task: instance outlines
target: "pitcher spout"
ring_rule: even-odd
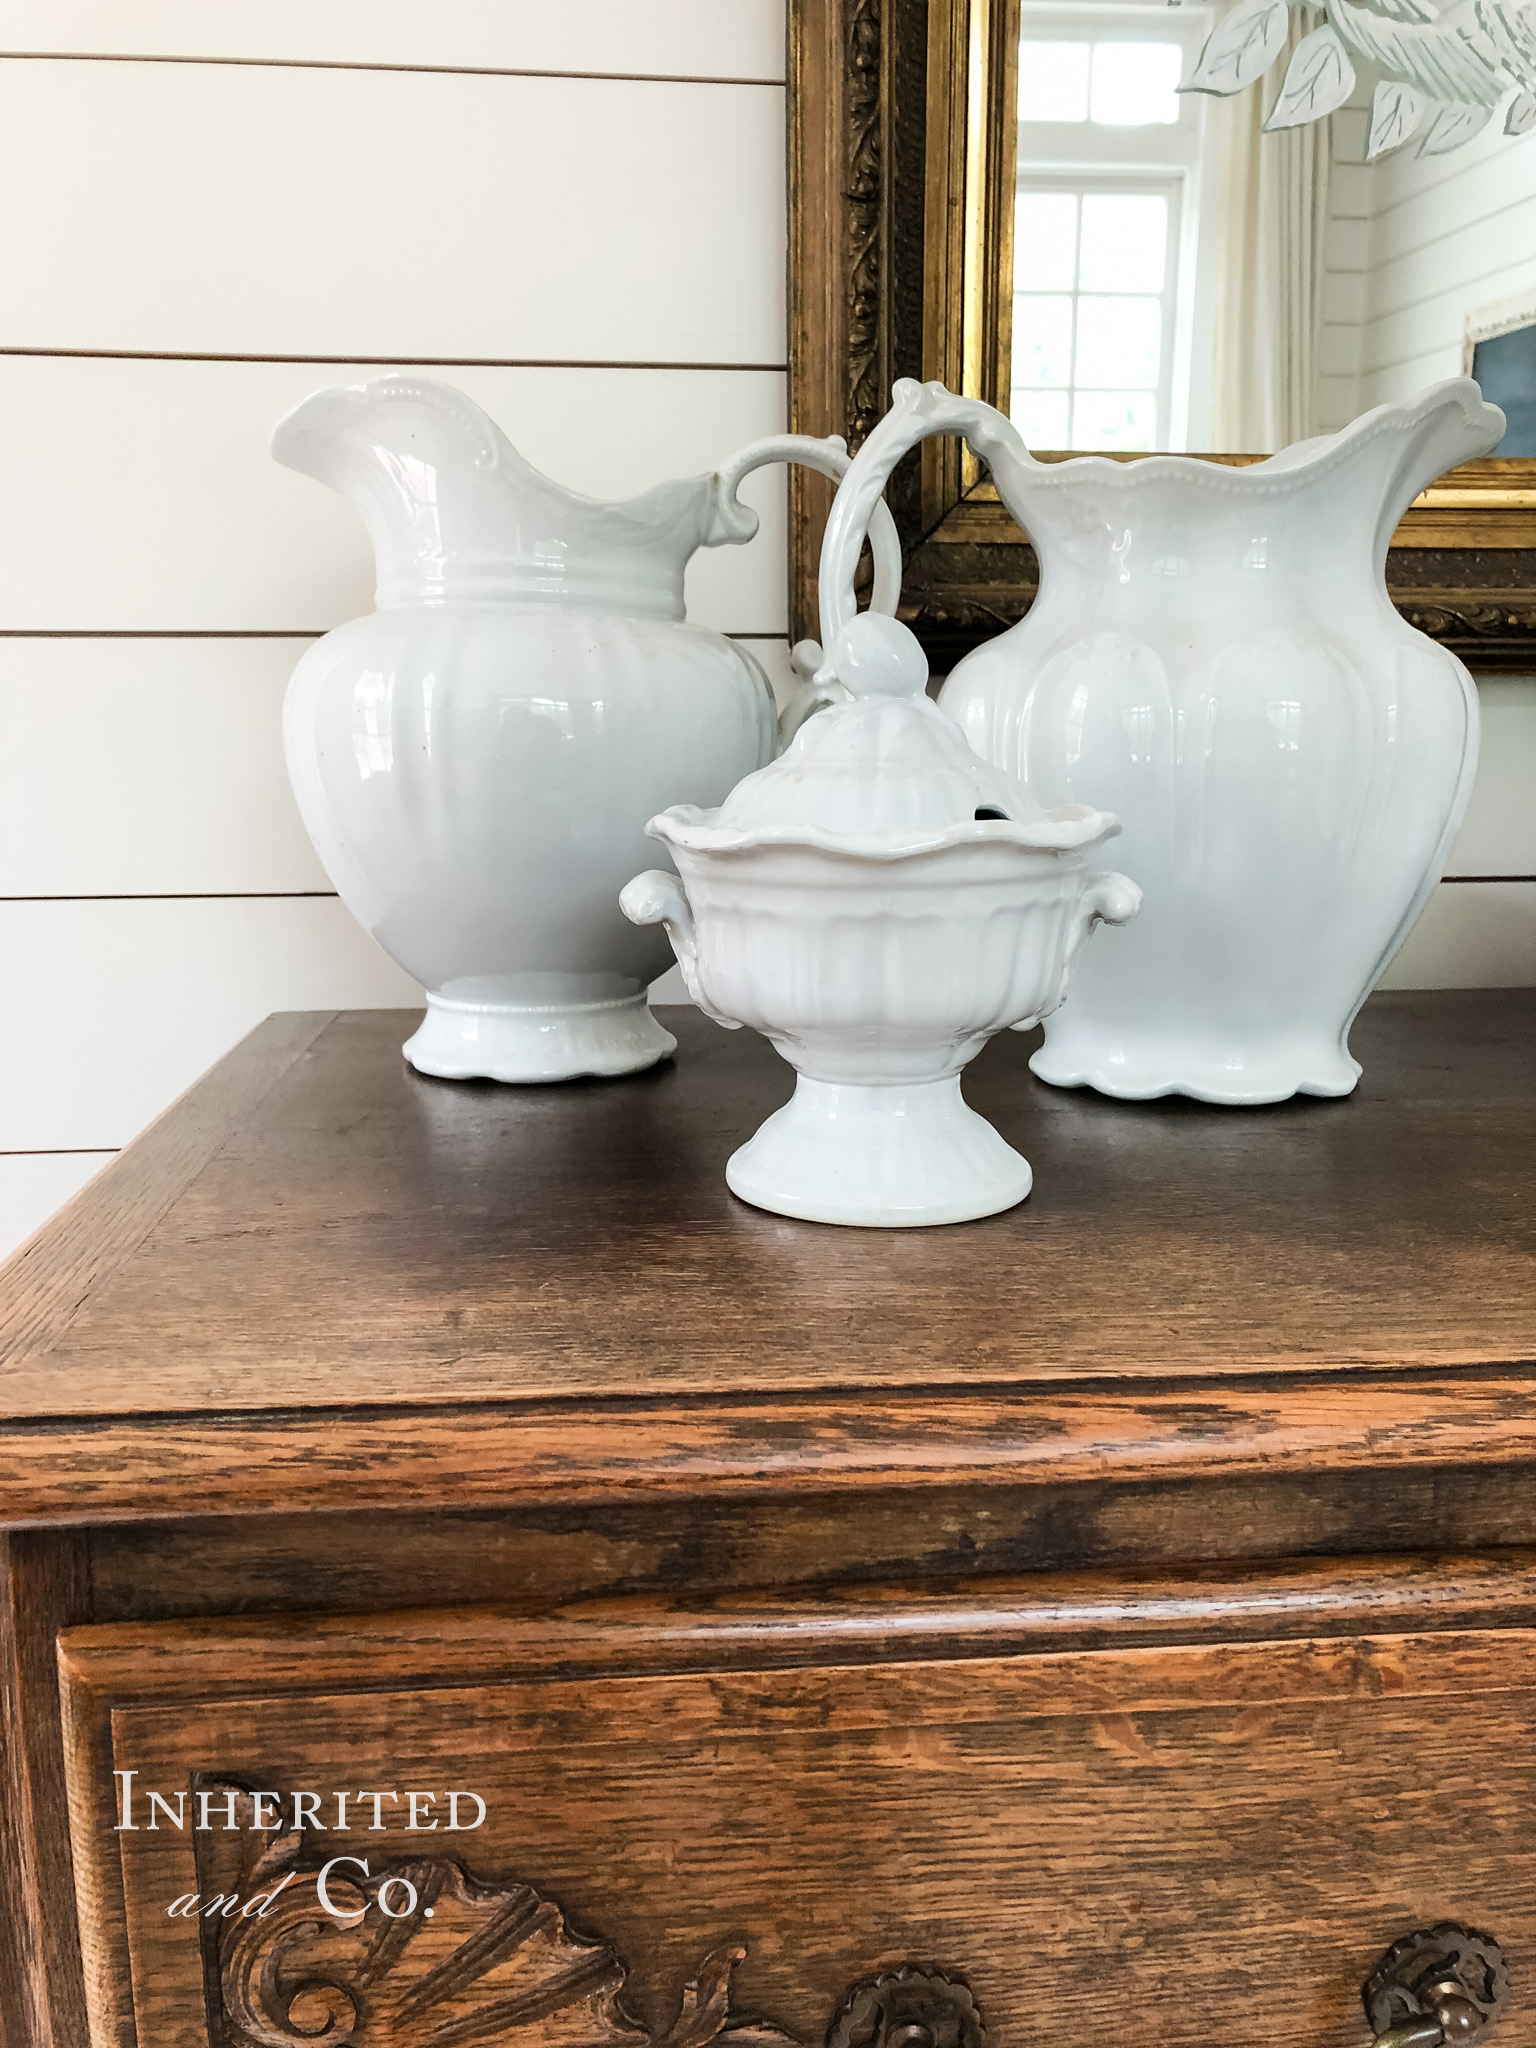
[[[1462,376],[1430,387],[1408,406],[1376,408],[1334,438],[1341,449],[1375,440],[1381,451],[1381,469],[1377,480],[1379,511],[1375,533],[1376,561],[1383,568],[1391,538],[1404,513],[1424,489],[1456,465],[1490,454],[1504,436],[1507,421],[1501,409],[1484,401],[1476,381]]]
[[[524,459],[488,415],[457,389],[430,379],[394,375],[364,385],[318,390],[278,423],[271,442],[274,459],[333,487],[352,502],[365,522],[378,564],[379,607],[553,601],[640,616],[683,617],[683,572],[698,546],[749,538],[757,523],[746,507],[722,508],[716,479],[706,476],[663,483],[627,501],[610,504],[564,489]]]

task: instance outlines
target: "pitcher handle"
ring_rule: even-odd
[[[1118,871],[1102,871],[1090,877],[1074,913],[1074,920],[1065,951],[1058,985],[1053,1000],[1044,1007],[1008,1028],[1020,1031],[1029,1030],[1057,1009],[1066,996],[1075,962],[1090,934],[1100,924],[1123,925],[1137,915],[1142,901],[1142,890],[1134,881]]]
[[[652,869],[633,877],[620,892],[619,907],[627,919],[636,925],[661,924],[665,927],[690,997],[700,1010],[728,1029],[740,1028],[738,1022],[721,1015],[707,1000],[700,980],[696,927],[687,894],[679,877],[674,872]]]
[[[903,455],[922,440],[937,434],[963,435],[978,454],[990,460],[1033,465],[1021,435],[1000,412],[980,400],[954,395],[941,383],[901,379],[893,387],[891,409],[868,436],[840,486],[826,526],[819,564],[820,642],[828,649],[856,610],[853,577],[867,532],[873,546],[884,486]],[[815,679],[824,690],[832,680],[825,666]]]
[[[748,511],[737,502],[736,492],[744,477],[756,469],[777,462],[796,463],[813,469],[840,484],[854,463],[843,437],[835,435],[820,439],[806,435],[786,434],[763,438],[740,449],[717,473],[717,504],[724,519],[736,527]],[[877,491],[867,519],[867,532],[874,562],[870,610],[894,616],[900,596],[902,565],[900,542],[892,515]],[[779,741],[781,749],[815,708],[841,693],[816,679],[823,664],[821,646],[811,639],[797,644],[790,655],[798,684],[779,716]],[[853,570],[848,571],[851,599]],[[850,601],[850,616],[857,602]]]

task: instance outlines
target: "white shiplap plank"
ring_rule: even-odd
[[[1359,409],[1363,411],[1380,404],[1401,405],[1413,402],[1430,386],[1460,373],[1459,351],[1455,354],[1446,347],[1361,376]]]
[[[4,0],[0,7],[0,47],[4,50],[441,66],[457,65],[703,77],[783,79],[786,16],[783,0],[583,0],[581,5],[551,5],[548,0],[387,0],[293,0]]]
[[[1451,876],[1536,876],[1536,678],[1483,678],[1478,685],[1482,729],[1478,773],[1468,811],[1445,871]]]
[[[1327,378],[1355,384],[1359,377],[1362,329],[1357,325],[1326,321],[1320,325],[1318,353],[1318,384],[1320,388]],[[1355,416],[1353,407],[1348,417]]]
[[[9,996],[0,1025],[0,1151],[121,1146],[256,1024],[274,1010],[419,1004],[419,992],[334,898],[269,900],[0,903],[0,956],[6,960]]]
[[[780,87],[226,66],[0,60],[0,191],[47,196],[0,210],[0,339],[39,348],[646,362],[782,363],[785,350],[784,90]]]
[[[1353,420],[1359,410],[1358,377],[1351,375],[1327,374],[1318,376],[1314,402],[1314,428],[1319,434],[1339,431]]]
[[[280,718],[287,677],[309,642],[288,640],[160,639],[148,640],[0,639],[0,897],[306,891],[331,889],[296,810],[283,761]]]
[[[111,1152],[29,1155],[0,1155],[0,1260],[9,1256],[115,1155]]]
[[[1337,219],[1367,220],[1373,211],[1374,167],[1361,164],[1335,163],[1332,170],[1329,197],[1330,214]]]
[[[1417,923],[1380,984],[1387,989],[1536,986],[1536,883],[1457,882],[1441,884],[1431,897]]]
[[[281,703],[289,674],[308,641],[201,639],[0,639],[0,898],[329,891],[331,884],[308,839],[290,792],[281,745]],[[791,680],[786,641],[744,642],[781,690]]]
[[[1370,267],[1370,221],[1332,214],[1328,223],[1325,245],[1327,265],[1331,269],[1363,271]]]
[[[341,365],[100,361],[44,357],[0,357],[0,404],[7,488],[0,492],[0,629],[320,631],[373,608],[373,562],[358,516],[336,492],[274,463],[267,449],[275,420],[319,385],[364,381],[382,369]],[[434,371],[484,406],[531,461],[564,485],[598,496],[623,496],[666,478],[711,470],[740,445],[784,427],[785,378],[772,372],[468,369]],[[688,572],[690,615],[724,631],[783,633],[787,617],[785,484],[780,470],[749,477],[742,496],[763,513],[762,529],[750,545],[701,551]]]
[[[1352,330],[1357,330],[1365,312],[1367,279],[1362,272],[1331,269],[1325,273],[1322,281],[1321,302],[1322,319],[1325,324],[1345,324]]]

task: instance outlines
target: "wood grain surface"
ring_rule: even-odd
[[[1536,1461],[1535,991],[1375,997],[1354,1032],[1367,1073],[1355,1098],[1235,1113],[1180,1101],[1134,1106],[1042,1087],[1026,1073],[1027,1041],[1004,1035],[969,1070],[970,1098],[1035,1162],[1036,1193],[1011,1214],[960,1228],[896,1234],[832,1229],[767,1216],[731,1198],[720,1176],[728,1153],[789,1090],[791,1074],[762,1040],[677,1012],[678,1058],[627,1081],[520,1089],[423,1081],[398,1056],[408,1019],[387,1012],[273,1021],[238,1050],[0,1274],[0,1521],[462,1503],[761,1487],[1165,1479],[1202,1472]]]
[[[705,1664],[715,1667],[799,1665],[830,1656],[842,1663],[1092,1650],[1166,1643],[1304,1640],[1326,1635],[1536,1628],[1536,1550],[1512,1549],[1480,1556],[1428,1555],[1169,1571],[1134,1570],[971,1579],[927,1586],[829,1586],[798,1594],[777,1589],[623,1597],[566,1603],[432,1608],[361,1616],[318,1613],[79,1625],[62,1632],[57,1650],[76,1726],[123,1703],[314,1691],[319,1673],[330,1691],[371,1689],[408,1679],[419,1686],[492,1682],[512,1675]]]
[[[109,1164],[88,1191],[70,1201],[47,1226],[0,1267],[0,1374],[51,1350],[79,1311],[113,1280],[226,1139],[252,1113],[272,1086],[331,1022],[333,1013],[288,1013],[268,1019]]]
[[[40,1535],[11,1531],[0,1536],[0,2041],[14,2048],[72,2048],[84,2038],[86,2022],[68,1840],[63,1823],[66,1794],[55,1645],[57,1633],[90,1613],[85,1542],[75,1533]]]
[[[948,1580],[1107,1567],[1126,1572],[1158,1567],[1536,1546],[1536,1471],[1516,1464],[1459,1470],[1372,1468],[1126,1485],[1107,1479],[970,1487],[894,1487],[604,1500],[492,1510],[376,1511],[326,1515],[321,1535],[310,1515],[223,1516],[110,1525],[86,1530],[93,1620],[147,1620],[321,1610],[337,1614],[494,1601],[549,1603],[636,1592],[715,1594],[741,1588]]]
[[[980,1586],[913,1605],[902,1589],[804,1603],[623,1604],[560,1619],[465,1613],[231,1632],[128,1624],[70,1631],[62,1642],[76,1853],[106,1841],[123,1891],[105,1923],[118,1970],[95,1979],[95,2043],[116,2043],[125,2015],[155,2048],[205,2048],[205,1980],[197,1926],[167,1915],[169,1902],[202,1889],[198,1835],[163,1826],[116,1835],[112,1768],[137,1770],[139,1787],[171,1789],[217,1777],[281,1794],[320,1787],[473,1788],[488,1802],[486,1826],[468,1835],[410,1834],[388,1806],[378,1833],[357,1807],[310,1855],[356,1855],[424,1877],[436,1858],[494,1887],[528,1884],[628,1960],[627,2007],[661,2037],[701,1956],[725,1942],[746,1949],[735,1986],[740,2008],[813,2045],[852,1982],[917,1958],[971,1985],[997,2039],[1305,2040],[1313,2048],[1352,2048],[1362,2035],[1358,1988],[1381,1950],[1409,1928],[1452,1916],[1491,1929],[1519,1960],[1536,1945],[1536,1632],[1529,1627],[1532,1559],[1150,1583]],[[1536,1985],[1522,1972],[1510,2013],[1513,2040],[1536,2019]],[[1296,1633],[1244,1638],[1267,1614]],[[397,1940],[374,1968],[409,1970]]]

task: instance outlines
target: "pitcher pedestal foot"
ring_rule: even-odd
[[[726,1164],[727,1184],[740,1199],[774,1212],[812,1221],[881,1228],[947,1224],[986,1216],[1014,1206],[1028,1195],[1032,1181],[1031,1166],[963,1101],[958,1075],[919,1084],[843,1084],[799,1078],[793,1099],[773,1115]]]
[[[1057,1087],[1088,1087],[1117,1099],[1139,1101],[1178,1095],[1222,1106],[1259,1106],[1281,1102],[1299,1094],[1338,1098],[1354,1091],[1362,1069],[1336,1039],[1290,1037],[1252,1046],[1202,1045],[1197,1042],[1119,1041],[1109,1035],[1051,1027],[1041,1048],[1030,1058],[1030,1068],[1037,1078]]]
[[[643,989],[634,994],[598,1001],[540,1005],[514,1005],[458,1000],[430,993],[424,1022],[402,1049],[418,1072],[444,1079],[489,1079],[506,1083],[541,1083],[586,1076],[616,1076],[646,1069],[676,1051],[676,1040],[653,1018]]]

